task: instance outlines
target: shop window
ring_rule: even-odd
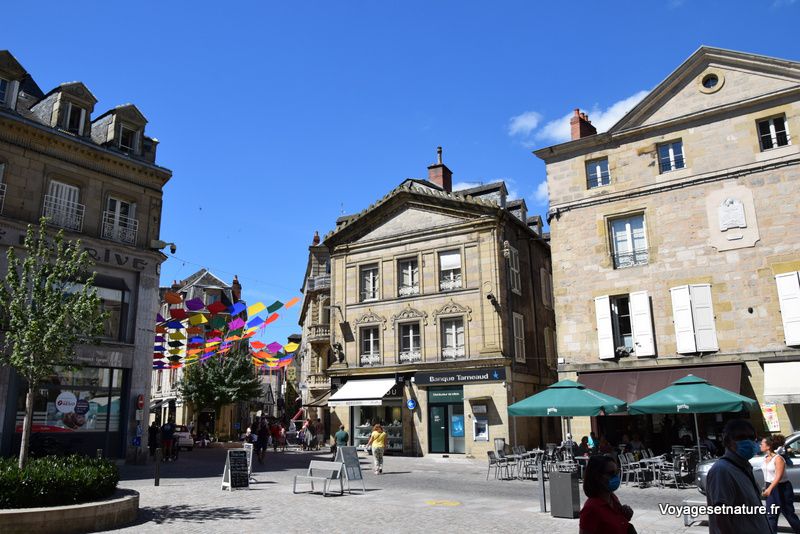
[[[354,427],[353,444],[357,447],[364,447],[368,441],[374,425],[381,424],[387,434],[387,452],[403,452],[402,416],[403,412],[400,399],[384,401],[387,405],[379,406],[358,406],[353,408],[353,423]]]
[[[400,344],[399,363],[413,363],[421,360],[421,338],[420,325],[417,321],[413,323],[407,323],[399,325]]]
[[[100,300],[100,310],[106,314],[103,323],[103,329],[100,337],[106,340],[124,342],[128,341],[126,324],[128,319],[129,297],[130,293],[124,280],[103,275],[96,274],[94,284],[97,296]],[[76,284],[71,284],[64,291],[71,293],[79,291],[80,286]]]

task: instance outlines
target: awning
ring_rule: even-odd
[[[764,363],[764,396],[766,401],[778,403],[800,403],[800,362],[781,362],[777,363]]]
[[[589,373],[583,373],[578,376],[578,381],[590,388],[620,399],[629,404],[669,386],[674,382],[690,374],[704,379],[713,385],[721,387],[736,393],[740,393],[741,371],[741,365],[720,365],[714,366],[681,367],[635,371],[620,371]]]
[[[153,400],[150,404],[150,410],[151,412],[160,408],[164,402],[163,400]]]
[[[335,393],[330,398],[328,402],[328,406],[380,406],[383,402],[383,397],[397,384],[394,378],[387,379],[351,380],[347,382]]]
[[[327,407],[329,398],[332,394],[332,390],[328,390],[328,391],[321,395],[311,400],[302,406],[306,407]]]

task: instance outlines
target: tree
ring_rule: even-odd
[[[100,309],[100,300],[93,285],[95,275],[87,276],[93,265],[87,252],[81,248],[80,242],[66,241],[62,230],[53,237],[48,236],[44,217],[37,230],[32,224],[28,226],[23,248],[25,257],[20,260],[13,246],[7,250],[7,272],[0,289],[0,329],[5,333],[0,361],[14,368],[18,374],[26,380],[28,385],[18,467],[23,468],[27,460],[32,422],[34,397],[37,387],[43,380],[56,373],[58,367],[75,368],[75,348],[77,344],[97,337],[102,333],[104,316]]]
[[[226,405],[241,401],[248,401],[263,396],[261,383],[255,371],[249,349],[245,346],[224,355],[215,355],[204,361],[186,367],[182,378],[179,384],[179,390],[185,401],[191,403],[197,411],[205,406],[213,407],[215,415],[215,420],[219,420],[221,408]]]

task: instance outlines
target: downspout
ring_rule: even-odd
[[[534,328],[534,340],[535,354],[537,362],[537,374],[540,381],[542,377],[542,361],[540,357],[539,346],[539,326],[536,309],[537,308],[536,287],[534,280],[533,262],[532,247],[536,240],[529,240],[528,247],[529,263],[531,274],[532,309]],[[539,428],[540,446],[543,446],[545,442],[543,431],[543,419],[539,416]]]

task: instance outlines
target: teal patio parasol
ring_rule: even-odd
[[[619,412],[626,410],[626,403],[622,400],[588,388],[577,382],[570,380],[561,380],[538,393],[511,405],[508,409],[509,414],[515,416],[548,416],[553,417],[594,416]]]

